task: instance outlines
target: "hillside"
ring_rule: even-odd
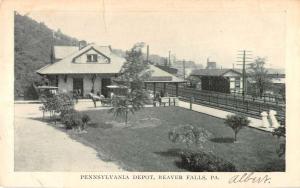
[[[51,57],[52,45],[74,45],[78,44],[78,40],[69,36],[65,35],[59,31],[54,31],[48,28],[44,23],[40,23],[26,16],[21,15],[15,12],[14,27],[14,33],[15,51],[14,55],[15,61],[14,65],[15,75],[15,81],[14,86],[15,98],[19,98],[32,99],[36,97],[34,91],[32,87],[32,83],[37,83],[41,81],[41,76],[35,73],[36,70],[42,67],[51,62]]]

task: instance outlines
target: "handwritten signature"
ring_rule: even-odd
[[[262,184],[271,183],[271,177],[270,177],[267,175],[257,175],[253,172],[249,173],[245,173],[240,175],[236,175],[232,177],[229,179],[229,183],[253,183]]]

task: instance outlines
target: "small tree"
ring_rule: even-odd
[[[127,124],[128,116],[129,112],[133,113],[141,109],[147,103],[148,95],[147,91],[145,91],[143,87],[144,85],[144,81],[148,79],[151,75],[151,71],[149,70],[149,66],[146,61],[143,60],[142,47],[145,45],[142,43],[136,43],[131,50],[126,52],[126,61],[124,64],[120,73],[121,75],[114,81],[120,84],[129,88],[128,92],[122,96],[114,96],[112,100],[112,106],[113,108],[109,110],[110,113],[114,113],[116,117],[120,116],[124,117],[126,125]]]
[[[277,136],[278,140],[282,137],[285,137],[286,135],[286,130],[285,126],[281,126],[281,127],[276,128],[272,134],[274,135],[272,136]],[[286,148],[285,141],[284,143],[280,143],[279,146],[279,147],[276,151],[276,152],[280,158],[282,156],[285,154]]]
[[[234,114],[236,115],[227,115],[227,116],[224,123],[228,126],[233,129],[234,133],[234,141],[238,140],[237,139],[237,135],[240,130],[244,127],[249,125],[250,121],[244,116],[239,114],[238,115]]]
[[[256,90],[257,90],[260,97],[261,99],[263,95],[267,88],[269,88],[271,84],[271,80],[268,76],[268,72],[266,68],[265,67],[266,58],[257,57],[254,62],[255,63],[250,64],[249,72],[248,73],[250,78],[254,79]]]

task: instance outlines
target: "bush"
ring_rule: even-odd
[[[281,157],[285,155],[286,149],[285,136],[286,138],[286,130],[285,126],[281,126],[281,127],[276,128],[272,134],[274,135],[272,136],[277,136],[277,137],[280,142],[280,138],[283,137],[284,139],[284,141],[280,143],[278,149],[276,149],[276,152],[279,157]]]
[[[85,123],[86,123],[90,121],[90,117],[86,114],[83,114],[82,118],[82,122]]]
[[[285,160],[281,160],[280,159],[276,160],[273,160],[268,163],[262,165],[258,168],[254,169],[255,172],[284,172],[286,168],[285,167]]]
[[[68,113],[73,110],[74,106],[74,103],[71,97],[68,95],[64,93],[59,93],[59,94],[51,96],[45,97],[44,101],[43,102],[43,106],[39,109],[42,110],[44,114],[44,112],[50,112],[50,117],[54,115],[56,114],[54,113],[58,113],[62,116]]]
[[[181,155],[181,160],[183,167],[191,171],[202,172],[235,172],[237,171],[235,166],[231,163],[224,160],[210,153],[198,152],[200,153],[184,152]]]
[[[91,120],[89,116],[87,114],[83,114],[82,118],[81,116],[82,124],[82,129],[84,129],[86,124]]]
[[[169,131],[168,136],[170,141],[174,143],[184,143],[189,147],[193,144],[197,145],[198,147],[202,148],[204,147],[204,143],[208,140],[206,139],[212,135],[209,131],[208,131],[201,127],[196,126],[187,124],[183,125],[180,125],[176,127]]]
[[[70,113],[64,114],[64,115],[61,120],[62,123],[65,124],[67,130],[68,129],[77,128],[82,126],[83,123],[81,117],[80,113],[79,113],[74,110],[75,111],[70,111]]]

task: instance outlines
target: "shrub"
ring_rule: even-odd
[[[210,153],[199,152],[197,153],[187,152],[183,152],[181,155],[181,160],[183,167],[191,171],[204,172],[233,172],[237,171],[235,166],[231,163],[224,160]]]
[[[254,169],[255,172],[281,172],[285,171],[286,167],[285,169],[285,160],[283,159],[278,159],[276,160],[272,160],[269,162],[258,167],[259,168]]]
[[[74,111],[71,112],[64,115],[62,119],[62,123],[65,124],[67,130],[68,129],[77,128],[82,126],[83,123],[81,117],[80,113],[79,113],[74,110]]]
[[[282,127],[279,127],[273,130],[275,131],[272,133],[273,136],[277,136],[278,138],[283,137],[287,136],[286,135],[286,130],[285,126],[280,126]]]
[[[82,124],[82,129],[84,129],[86,124],[91,120],[89,116],[87,114],[83,114],[82,118],[81,116]]]
[[[279,142],[281,137],[285,138],[286,135],[286,130],[285,126],[280,126],[282,127],[279,127],[275,129],[274,128],[273,136],[277,136],[278,140],[279,140]],[[285,155],[286,149],[285,139],[284,140],[281,144],[280,142],[279,145],[278,149],[276,149],[276,152],[279,157],[281,157]]]
[[[236,142],[237,138],[237,135],[240,130],[244,127],[249,125],[250,121],[244,116],[239,114],[235,114],[233,115],[227,115],[226,119],[224,123],[228,126],[233,129],[234,133],[234,139]]]
[[[198,147],[203,148],[203,144],[207,141],[207,138],[211,136],[211,133],[204,129],[204,128],[192,125],[187,124],[185,125],[180,125],[176,127],[169,131],[169,140],[174,143],[184,143],[189,147],[193,144],[197,145]]]
[[[73,110],[74,106],[74,103],[71,97],[68,95],[64,93],[59,93],[59,94],[51,96],[46,97],[43,101],[43,106],[39,109],[42,110],[44,114],[44,112],[48,112],[50,113],[50,117],[54,116],[57,112],[58,113],[62,116],[67,113],[69,112],[67,111]]]

